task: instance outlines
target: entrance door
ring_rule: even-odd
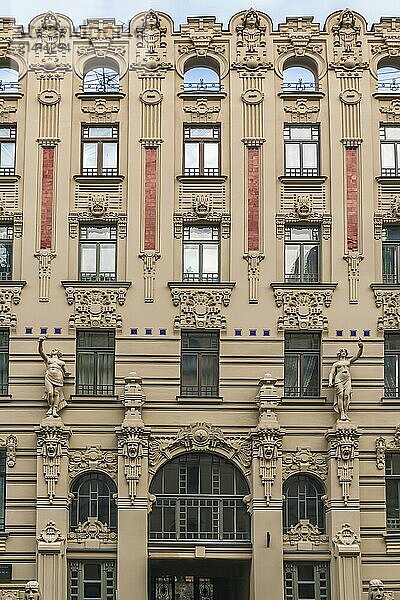
[[[216,578],[188,575],[170,576],[164,576],[154,577],[153,582],[153,589],[152,600],[222,600],[227,597],[228,585],[227,579],[215,577]]]

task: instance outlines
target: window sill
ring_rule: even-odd
[[[114,394],[106,395],[93,395],[71,394],[69,403],[76,403],[99,402],[110,402],[110,401],[114,402],[119,400],[119,396]],[[88,408],[92,408],[89,403]]]
[[[301,182],[309,184],[321,185],[327,180],[327,176],[315,175],[317,176],[291,176],[283,175],[278,177],[279,181],[284,184],[291,183],[294,181]]]
[[[400,186],[400,177],[398,176],[376,176],[375,178],[378,183],[385,184],[389,185],[396,184]]]
[[[181,403],[198,404],[204,403],[208,404],[223,403],[223,397],[219,396],[183,396],[177,395],[176,398],[177,402]]]
[[[310,99],[320,99],[325,97],[325,93],[320,91],[301,91],[295,90],[293,91],[282,91],[277,94],[279,98],[286,99],[290,99],[294,97]]]
[[[77,183],[88,183],[111,184],[121,183],[126,177],[122,175],[111,176],[107,176],[93,175],[95,176],[87,175],[74,175],[73,178]]]
[[[12,394],[0,394],[0,403],[4,401],[8,401],[12,399]],[[0,531],[0,538],[2,533]]]
[[[110,288],[108,287],[117,288],[123,288],[128,289],[133,283],[129,281],[112,281],[108,282],[98,281],[91,281],[69,280],[64,280],[60,282],[64,288],[69,287],[75,287],[98,288],[96,287],[103,288]]]
[[[103,98],[111,100],[116,100],[125,98],[126,94],[122,92],[79,92],[75,94],[76,98],[83,99],[89,99],[87,100],[94,99]]]
[[[209,183],[224,183],[227,179],[227,175],[209,176],[200,175],[198,176],[191,176],[179,175],[176,177],[179,182],[190,184],[195,183],[202,183],[200,184]]]
[[[21,175],[13,174],[15,175],[0,175],[0,183],[16,183],[20,178],[21,180]]]
[[[400,395],[398,396],[392,396],[390,397],[386,396],[382,396],[381,399],[381,403],[384,404],[389,405],[393,405],[398,407],[400,403]],[[399,538],[400,536],[400,530],[399,532]]]
[[[320,289],[330,289],[335,290],[338,284],[339,283],[327,283],[321,282],[309,283],[295,282],[297,283],[278,282],[274,282],[269,285],[275,290],[279,288],[290,289],[315,289],[313,288]]]
[[[203,97],[211,99],[223,99],[227,97],[227,92],[221,91],[216,91],[214,92],[210,90],[195,90],[191,91],[182,91],[176,94],[179,98],[188,99],[199,98],[203,98]]]
[[[392,290],[400,287],[400,283],[372,283],[371,282],[370,287],[373,291],[378,290]]]
[[[0,91],[0,97],[1,99],[16,100],[20,99],[25,95],[21,92],[9,92]]]
[[[394,91],[387,92],[383,92],[377,91],[379,92],[374,92],[372,95],[373,98],[380,100],[391,99],[395,99],[399,98],[400,94],[400,92],[392,92]]]
[[[297,406],[300,400],[303,407],[305,404],[309,404],[314,405],[317,403],[323,404],[327,404],[327,396],[282,396],[281,401],[282,404],[289,404],[294,402]]]

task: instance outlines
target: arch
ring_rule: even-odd
[[[93,57],[86,62],[83,67],[83,92],[102,93],[120,93],[120,67],[117,61],[112,58],[106,57],[103,59],[97,57]]]
[[[400,57],[384,57],[379,60],[376,71],[377,85],[377,90],[379,93],[400,94]]]
[[[282,80],[284,77],[284,70],[290,67],[296,66],[298,67],[307,69],[313,73],[318,87],[319,80],[320,82],[327,72],[327,63],[321,56],[308,50],[306,53],[299,56],[292,50],[288,50],[277,57],[275,65],[275,72]]]
[[[211,57],[203,56],[205,57],[192,57],[184,63],[184,91],[195,92],[193,93],[216,92],[220,92],[220,63]]]
[[[188,67],[188,65],[195,65],[199,67],[201,66],[216,71],[219,75],[220,80],[223,80],[229,72],[229,63],[226,57],[211,50],[208,50],[206,55],[199,57],[195,50],[194,50],[187,53],[180,55],[177,60],[175,65],[177,73],[184,79],[186,70],[193,67]]]
[[[284,532],[288,531],[290,527],[296,525],[302,519],[308,519],[311,524],[317,526],[322,533],[325,532],[325,510],[323,502],[325,491],[324,485],[319,479],[312,475],[305,473],[292,474],[284,483],[283,488],[284,501],[283,504],[283,516]]]
[[[286,59],[283,65],[283,73],[282,90],[290,92],[314,92],[318,91],[318,67],[315,61],[308,56],[300,58],[295,56],[291,56]]]
[[[150,485],[149,492],[156,498],[149,519],[149,534],[150,540],[158,539],[181,540],[223,541],[230,540],[250,542],[250,517],[243,499],[249,494],[249,486],[243,474],[232,462],[215,453],[201,452],[185,452],[164,463],[155,474]],[[179,514],[179,519],[175,516]]]
[[[117,492],[116,484],[107,474],[97,471],[89,471],[81,474],[72,481],[70,488],[72,499],[70,513],[70,530],[74,530],[78,525],[87,522],[89,518],[93,518],[102,523],[107,525],[111,531],[115,532],[117,529],[117,513],[114,496]]]
[[[19,88],[19,66],[17,62],[9,58],[4,58],[0,60],[0,94],[18,92]]]

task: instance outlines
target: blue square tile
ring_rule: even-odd
[[[34,329],[30,327],[26,327],[25,329],[25,333],[28,334],[32,334],[33,330]]]
[[[60,334],[62,333],[62,329],[60,328],[55,328],[54,331],[55,334]]]
[[[270,330],[268,329],[264,329],[263,331],[263,335],[266,336],[270,336]]]
[[[145,330],[145,334],[148,335],[152,335],[152,329],[150,328],[146,328]]]
[[[343,336],[343,330],[336,330],[336,336],[341,337]]]
[[[251,329],[249,331],[249,335],[252,336],[256,336],[257,334],[257,330]]]
[[[133,335],[137,335],[138,332],[137,328],[131,328],[130,332],[132,336]]]
[[[363,333],[364,337],[369,337],[370,335],[370,330],[364,330]]]
[[[47,328],[40,328],[40,332],[42,335],[46,335],[47,333]]]
[[[235,336],[241,336],[242,334],[242,330],[240,329],[235,329]]]
[[[166,335],[167,331],[166,329],[160,329],[159,331],[160,335]]]
[[[350,330],[350,336],[352,337],[356,337],[357,335],[357,330]]]

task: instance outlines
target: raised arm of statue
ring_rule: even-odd
[[[47,364],[48,360],[48,356],[45,353],[43,349],[43,343],[46,338],[46,336],[42,336],[38,338],[38,351],[40,355],[46,364]]]
[[[362,355],[363,351],[363,344],[361,340],[362,339],[359,339],[358,344],[358,349],[355,355],[351,358],[350,359],[350,364],[354,363]]]

